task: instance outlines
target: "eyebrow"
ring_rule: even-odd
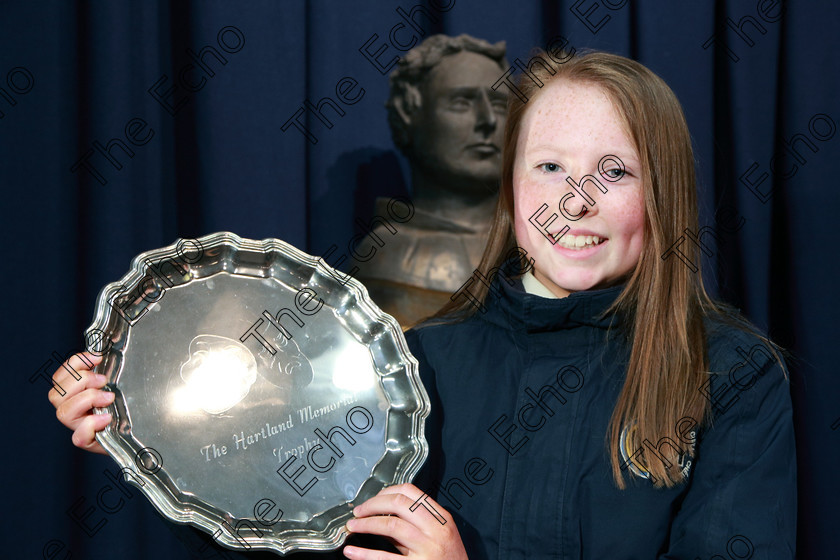
[[[617,159],[626,167],[634,168],[638,168],[640,165],[640,160],[635,156],[628,156],[622,157],[614,153],[608,153],[601,157],[605,157],[612,156],[612,158]]]
[[[623,158],[616,150],[607,150],[602,157],[609,156],[613,156],[621,160],[622,162],[626,159],[638,161],[638,156],[634,154],[625,154]],[[542,143],[537,145],[529,147],[532,150],[539,150],[552,151],[556,152],[560,149],[557,144],[548,144]]]

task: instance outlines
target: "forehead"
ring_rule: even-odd
[[[535,96],[530,99],[521,123],[519,146],[524,149],[529,144],[546,142],[571,147],[584,147],[596,144],[603,148],[614,148],[635,151],[627,133],[625,121],[617,111],[612,101],[604,90],[595,84],[558,79],[549,83]]]
[[[503,69],[492,59],[486,56],[469,51],[461,51],[455,54],[444,56],[440,61],[429,73],[425,81],[426,89],[430,92],[440,92],[453,89],[466,88],[474,88],[489,89],[504,73]]]

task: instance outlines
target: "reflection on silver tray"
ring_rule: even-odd
[[[138,255],[126,277],[105,287],[98,297],[95,319],[86,334],[88,349],[105,356],[95,371],[106,374],[115,403],[97,413],[111,412],[112,422],[96,438],[121,466],[127,480],[140,488],[166,518],[200,527],[229,548],[268,549],[283,554],[297,550],[327,550],[339,547],[347,536],[344,527],[354,507],[386,486],[411,481],[429,452],[422,431],[430,404],[398,323],[374,306],[362,284],[278,239],[251,241],[229,233],[217,233]]]

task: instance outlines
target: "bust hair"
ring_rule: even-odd
[[[412,89],[417,90],[428,74],[444,57],[464,51],[472,52],[488,57],[500,66],[500,76],[509,67],[505,58],[507,44],[503,41],[492,44],[486,41],[464,34],[454,37],[441,34],[437,34],[429,37],[402,56],[389,77],[390,92],[389,98],[385,105],[393,142],[405,156],[410,144],[410,136],[407,125],[396,109],[396,103],[404,101],[410,113],[418,108],[417,100],[407,93]]]

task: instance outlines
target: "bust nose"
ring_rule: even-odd
[[[486,91],[482,91],[478,97],[475,104],[476,122],[476,130],[487,136],[493,133],[496,129],[498,125],[498,117],[493,108],[492,104]]]

